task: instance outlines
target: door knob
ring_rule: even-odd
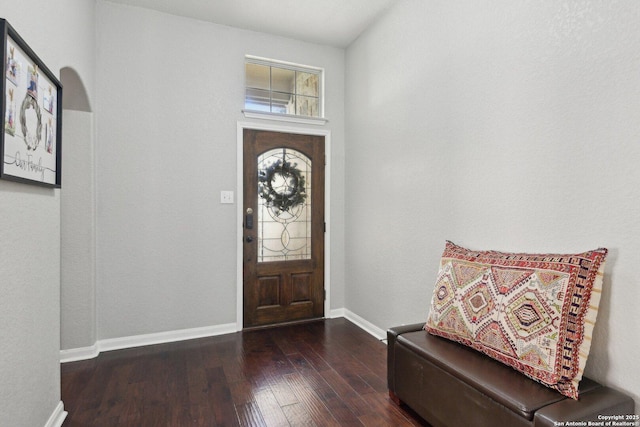
[[[253,237],[251,236],[247,236],[245,240],[246,240],[247,243],[249,243],[253,242]]]

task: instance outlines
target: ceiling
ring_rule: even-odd
[[[108,0],[112,2],[155,10],[175,15],[202,20],[224,25],[282,36],[310,42],[344,48],[352,42],[389,7],[397,0]]]

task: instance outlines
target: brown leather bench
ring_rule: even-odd
[[[634,416],[634,400],[623,393],[584,377],[580,383],[580,398],[576,401],[546,387],[516,371],[474,350],[459,344],[427,333],[422,323],[391,328],[387,331],[388,345],[388,387],[391,398],[398,404],[406,404],[433,426],[513,427],[524,426],[551,426],[584,425],[577,421],[607,422],[611,416],[622,417],[616,421],[625,421],[625,416]]]

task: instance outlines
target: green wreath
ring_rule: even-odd
[[[290,163],[278,160],[266,168],[259,171],[258,176],[258,187],[259,196],[264,199],[267,207],[271,207],[281,211],[290,211],[291,209],[304,203],[306,199],[305,179],[300,170]],[[281,184],[274,187],[274,183],[281,183]]]

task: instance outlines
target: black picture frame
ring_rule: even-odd
[[[3,71],[0,86],[0,125],[0,179],[8,180],[48,187],[61,188],[62,92],[62,85],[13,27],[4,19],[0,18],[0,34],[2,38],[2,47],[1,58]]]

